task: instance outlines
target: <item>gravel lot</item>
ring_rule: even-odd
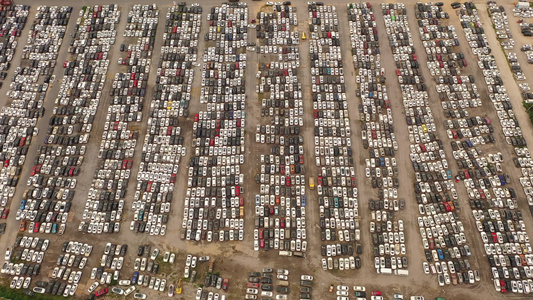
[[[260,155],[268,149],[255,141],[257,124],[268,124],[267,119],[261,117],[261,103],[256,92],[257,74],[261,62],[271,61],[275,56],[266,57],[251,51],[246,52],[247,62],[243,78],[246,85],[246,112],[244,164],[240,165],[240,173],[244,175],[244,235],[242,241],[208,242],[191,242],[180,239],[188,175],[188,163],[195,154],[192,144],[194,119],[196,114],[205,109],[205,103],[200,103],[202,76],[202,54],[214,43],[203,38],[209,27],[206,15],[211,8],[222,3],[213,1],[197,1],[203,8],[198,46],[198,66],[194,66],[194,77],[191,86],[188,117],[179,116],[181,134],[186,152],[181,160],[174,187],[172,204],[165,236],[144,234],[129,230],[130,221],[134,219],[133,200],[136,189],[144,136],[149,128],[147,122],[157,76],[157,65],[161,57],[160,49],[163,44],[164,19],[171,3],[158,3],[159,17],[145,96],[142,121],[134,124],[139,133],[132,164],[119,233],[85,234],[78,232],[94,172],[99,168],[98,154],[108,107],[112,106],[110,94],[115,74],[128,71],[117,63],[119,57],[124,57],[119,45],[134,42],[123,36],[131,3],[116,0],[122,15],[116,27],[116,43],[108,51],[109,66],[82,167],[77,177],[78,181],[64,236],[40,233],[23,234],[53,240],[44,257],[41,274],[32,280],[32,284],[39,280],[46,280],[53,270],[63,242],[72,240],[93,245],[94,249],[84,270],[76,296],[87,295],[87,289],[94,281],[89,278],[91,268],[100,265],[100,258],[107,242],[129,245],[119,279],[131,278],[138,245],[149,243],[163,252],[170,251],[176,253],[175,265],[161,263],[158,278],[167,277],[167,286],[183,276],[186,255],[190,253],[199,256],[208,255],[216,261],[214,270],[230,280],[228,294],[230,299],[243,299],[247,284],[247,273],[267,267],[289,269],[291,279],[291,297],[297,297],[297,280],[303,273],[314,276],[313,297],[317,299],[333,299],[337,296],[328,292],[329,285],[366,286],[367,291],[380,290],[386,298],[392,298],[392,294],[423,295],[427,300],[439,296],[451,299],[481,298],[494,299],[503,295],[494,290],[490,269],[463,183],[456,184],[460,209],[458,215],[465,228],[465,235],[473,254],[469,259],[473,269],[481,272],[481,281],[475,284],[439,287],[435,277],[423,274],[422,263],[425,259],[417,221],[419,214],[413,187],[415,176],[409,158],[409,132],[404,124],[405,114],[394,61],[379,2],[373,2],[381,59],[394,122],[398,149],[395,154],[399,171],[398,199],[406,199],[406,208],[394,217],[403,220],[409,272],[408,277],[375,274],[372,236],[370,232],[371,212],[367,199],[377,199],[377,194],[365,175],[365,161],[369,152],[363,148],[361,122],[355,90],[357,74],[353,65],[346,3],[334,2],[326,4],[337,6],[340,46],[344,71],[355,173],[358,191],[358,213],[361,226],[362,269],[323,271],[321,264],[321,234],[317,191],[309,189],[309,178],[313,177],[316,185],[320,169],[315,165],[313,101],[309,51],[310,33],[306,1],[292,1],[292,6],[297,8],[299,37],[305,32],[308,41],[301,40],[297,46],[299,50],[298,82],[302,84],[303,122],[300,133],[303,137],[304,163],[306,171],[306,258],[279,256],[276,250],[254,252],[254,239],[255,195],[260,193],[260,184],[255,183],[255,175],[260,172]],[[6,230],[0,239],[5,248],[12,246],[19,232],[19,221],[14,219],[32,169],[38,146],[44,145],[47,129],[64,74],[63,62],[69,58],[68,48],[81,5],[103,4],[97,1],[87,0],[77,3],[61,0],[46,1],[46,5],[74,5],[62,46],[58,51],[55,83],[51,84],[44,100],[45,113],[36,124],[40,134],[32,139],[14,197],[10,202],[11,212],[6,221]],[[533,126],[522,108],[520,92],[507,65],[505,55],[499,47],[484,2],[475,2],[504,83],[527,142],[533,146]],[[498,120],[497,113],[488,97],[487,85],[482,82],[483,74],[477,66],[477,58],[470,49],[455,11],[446,3],[442,8],[451,15],[446,24],[454,25],[460,45],[457,49],[464,53],[468,66],[462,69],[462,73],[476,77],[483,107],[476,109],[479,115],[482,111],[492,120]],[[531,232],[533,224],[524,193],[517,183],[521,175],[520,169],[510,164],[515,155],[512,147],[506,143],[499,122],[493,122],[496,143],[484,152],[501,152],[506,159],[504,169],[515,182],[518,206],[523,215],[527,233]],[[429,99],[439,99],[433,78],[427,67],[427,58],[419,34],[414,8],[415,1],[404,1],[414,44],[426,83]],[[0,94],[7,94],[16,67],[20,65],[27,35],[35,18],[36,8],[34,1],[19,0],[15,3],[32,5],[4,82]],[[446,119],[440,101],[429,101],[436,126],[436,134],[444,140],[444,149],[452,175],[458,173],[444,123]],[[520,34],[516,16],[509,15],[509,21],[516,44],[519,61],[529,82],[533,77],[532,71],[519,47],[531,42]],[[194,283],[183,281],[183,299],[193,299],[202,278]],[[249,19],[255,18],[259,11],[266,11],[265,2],[247,1]],[[136,287],[151,298],[166,296],[166,292],[155,292],[149,288]],[[258,42],[254,29],[248,28],[248,42]],[[0,97],[0,107],[10,104],[9,97]],[[508,12],[512,10],[512,3],[502,3]],[[154,1],[137,1],[142,4],[152,4]],[[204,274],[205,262],[198,273]],[[0,264],[5,262],[2,254]]]

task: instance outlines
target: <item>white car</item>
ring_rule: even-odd
[[[88,288],[88,292],[91,293],[98,287],[100,283],[99,282],[95,282]]]

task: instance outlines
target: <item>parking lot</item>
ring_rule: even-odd
[[[140,1],[139,6],[119,1],[104,5],[86,0],[88,7],[57,0],[42,6],[17,0],[32,7],[19,6],[0,15],[3,58],[0,62],[1,101],[0,132],[2,167],[0,241],[9,250],[2,259],[4,284],[15,290],[80,297],[89,293],[126,295],[130,298],[166,297],[170,290],[192,299],[281,297],[344,299],[358,296],[393,298],[393,294],[431,298],[502,297],[502,293],[531,294],[533,255],[527,232],[533,224],[529,207],[533,205],[530,151],[532,125],[523,107],[520,83],[528,83],[533,76],[519,48],[527,43],[509,3],[503,3],[509,21],[494,29],[487,8],[497,4],[476,3],[453,7],[448,3],[434,5],[365,3],[274,3],[259,1],[224,5],[210,1],[171,5]],[[503,33],[512,36],[517,57],[509,57],[500,47]],[[521,63],[524,79],[508,68],[507,59]],[[209,256],[217,262],[217,272],[205,271]]]

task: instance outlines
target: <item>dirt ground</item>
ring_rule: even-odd
[[[387,299],[397,292],[406,296],[423,295],[429,300],[439,296],[449,299],[479,299],[524,298],[517,295],[503,295],[495,292],[482,242],[476,228],[463,185],[457,184],[461,206],[460,217],[467,230],[467,240],[472,249],[471,264],[482,273],[482,281],[473,285],[439,287],[435,276],[424,275],[421,266],[423,259],[423,249],[416,221],[418,214],[412,187],[414,177],[408,156],[409,151],[402,103],[393,95],[399,95],[399,85],[395,79],[391,50],[388,44],[379,2],[370,1],[374,5],[379,34],[382,65],[386,70],[388,94],[391,99],[396,136],[400,147],[396,155],[400,171],[399,197],[407,199],[407,207],[398,217],[404,220],[410,276],[404,277],[376,274],[373,264],[371,237],[369,231],[370,213],[367,200],[375,196],[365,177],[363,164],[368,155],[361,145],[360,122],[356,101],[348,100],[350,116],[356,173],[359,191],[359,209],[363,247],[362,266],[360,270],[338,271],[323,271],[320,266],[320,231],[318,225],[318,208],[316,192],[308,190],[307,221],[308,258],[280,257],[276,251],[253,252],[254,197],[259,187],[253,179],[258,169],[259,156],[262,150],[255,142],[255,127],[260,121],[260,109],[255,91],[257,62],[265,59],[253,52],[247,52],[246,89],[247,98],[246,153],[245,163],[241,170],[246,177],[245,239],[241,242],[194,243],[182,241],[179,237],[183,212],[183,200],[186,189],[186,162],[190,159],[193,118],[180,119],[187,153],[182,159],[173,203],[166,236],[157,237],[131,232],[128,227],[133,215],[131,208],[131,197],[126,202],[121,231],[117,234],[90,235],[78,233],[77,228],[81,218],[88,190],[97,161],[89,158],[96,156],[98,149],[109,99],[103,97],[98,111],[82,172],[66,234],[62,236],[37,234],[54,241],[45,256],[41,276],[32,281],[43,280],[53,269],[63,241],[72,240],[89,243],[95,246],[78,290],[85,294],[91,268],[97,265],[107,242],[130,245],[120,278],[131,278],[137,247],[141,244],[149,243],[163,251],[173,251],[178,254],[175,264],[162,266],[159,278],[165,273],[175,285],[182,275],[187,253],[198,256],[207,255],[216,260],[215,271],[230,279],[229,299],[243,299],[248,272],[268,267],[289,269],[291,283],[296,283],[302,273],[315,276],[314,299],[336,299],[328,290],[329,284],[364,285],[369,290],[380,290]],[[11,209],[6,232],[0,239],[1,250],[12,245],[18,232],[18,223],[15,219],[15,213],[23,193],[38,146],[43,144],[46,130],[64,71],[59,63],[55,70],[57,78],[48,93],[45,101],[46,113],[37,126],[42,134],[33,140]],[[308,42],[301,42],[299,80],[303,87],[304,113],[304,146],[307,178],[316,176],[317,169],[314,163],[313,126]],[[521,105],[521,98],[502,51],[498,46],[482,1],[476,1],[483,23],[487,25],[486,32],[518,118],[529,144],[533,145],[533,127]],[[74,9],[63,45],[58,56],[58,63],[68,58],[67,47],[80,7],[85,4],[119,3],[122,14],[117,30],[117,40],[109,53],[110,59],[109,78],[120,70],[116,62],[120,54],[118,45],[124,42],[122,35],[131,1],[122,0],[108,1],[83,0],[75,3],[64,0],[41,1],[49,5],[73,5]],[[476,59],[470,50],[456,14],[446,0],[444,8],[450,15],[449,23],[454,25],[469,65],[462,73],[476,77],[484,106],[477,109],[486,113],[492,121],[497,119],[494,109],[487,96],[487,88],[482,82],[482,74],[474,63]],[[340,30],[341,45],[348,99],[355,99],[355,89],[350,88],[355,81],[350,45],[349,30]],[[21,58],[22,50],[26,42],[24,37],[34,19],[37,0],[16,0],[16,4],[32,4],[26,28],[21,38],[5,83],[0,90],[0,95],[5,95],[9,88],[8,81]],[[520,34],[516,18],[508,14],[518,56],[529,83],[533,78],[533,73],[519,47],[531,41]],[[196,67],[189,111],[191,116],[206,108],[199,102],[201,75],[201,67]],[[413,5],[416,0],[402,1],[407,4],[409,23],[417,53],[425,54],[418,32]],[[184,292],[177,299],[193,299],[197,288],[204,280],[206,264],[199,264],[199,275],[195,283],[182,282]],[[218,5],[223,1],[198,0],[204,9],[198,53],[202,53],[206,46],[203,36],[208,26],[205,16],[211,6]],[[512,158],[512,148],[505,144],[500,125],[495,123],[495,137],[499,143],[494,145],[494,152],[502,152],[505,158]],[[436,101],[431,103],[439,137],[445,138],[444,117],[440,103]],[[299,31],[308,34],[306,1],[291,1],[298,9]],[[427,68],[425,55],[418,55],[431,99],[437,99],[433,80]],[[161,12],[155,45],[161,45],[166,10],[172,3],[168,1],[158,4]],[[529,234],[533,224],[522,189],[518,188],[519,202]],[[346,4],[335,1],[326,3],[337,6],[339,27],[348,28]],[[133,195],[140,155],[136,155],[127,195]],[[249,6],[249,19],[254,18],[264,2],[246,1]],[[152,100],[156,68],[151,68],[147,101]],[[141,287],[137,289],[149,295],[149,299],[159,299],[167,295]],[[144,117],[140,128],[142,137],[145,132],[149,105],[145,105]],[[514,178],[519,178],[519,170],[509,164],[506,171]],[[152,57],[152,66],[158,63],[160,55],[156,50]],[[449,143],[444,144],[449,163],[452,159]],[[107,95],[112,83],[109,79],[102,94]],[[292,285],[291,300],[297,297],[297,287]],[[500,0],[508,12],[512,10],[512,4]],[[134,2],[150,4],[158,1],[140,0]],[[450,163],[452,174],[457,172],[455,164]],[[255,41],[255,34],[249,34],[249,41]],[[0,106],[5,105],[6,97],[1,97]],[[141,153],[141,141],[135,153]],[[5,260],[1,254],[0,265]]]

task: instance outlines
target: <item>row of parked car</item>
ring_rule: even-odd
[[[132,36],[132,44],[122,44],[120,50],[125,56],[118,59],[119,65],[123,65],[126,71],[116,73],[109,94],[111,99],[105,119],[104,128],[98,154],[98,162],[89,191],[82,222],[79,229],[84,232],[93,233],[111,233],[119,231],[124,207],[124,202],[133,164],[133,158],[138,137],[139,131],[135,124],[142,120],[143,100],[146,93],[148,76],[151,66],[151,57],[155,40],[159,11],[155,5],[134,5],[128,13],[127,17],[128,21],[124,33],[126,37]],[[149,223],[144,226],[139,226],[138,230],[142,232],[158,233],[163,229]],[[153,184],[137,182],[146,190],[154,189],[159,185]],[[148,213],[140,217],[148,219]]]
[[[129,229],[152,234],[165,234],[174,188],[177,178],[180,160],[186,153],[181,132],[179,118],[188,116],[188,109],[191,96],[191,87],[194,76],[193,63],[197,58],[197,47],[201,24],[201,16],[202,8],[198,6],[191,6],[177,5],[171,7],[167,14],[163,36],[162,54],[159,62],[154,95],[150,107],[147,133],[144,138],[142,157],[137,176],[137,185],[132,208],[134,212],[134,217]],[[144,226],[156,229],[154,230],[142,230]]]
[[[403,231],[403,226],[391,226],[399,222],[403,224],[402,220],[395,220],[394,211],[400,211],[397,187],[399,187],[398,170],[395,155],[398,145],[395,136],[391,107],[385,83],[384,69],[381,65],[377,26],[372,5],[368,3],[360,4],[352,3],[347,5],[354,66],[357,71],[356,79],[357,87],[356,94],[361,100],[359,107],[362,123],[362,137],[363,147],[369,150],[369,158],[366,159],[365,170],[366,177],[372,182],[372,187],[378,191],[378,201],[370,200],[373,219],[370,224],[370,230],[373,237],[374,247],[375,265],[378,273],[386,273],[397,269],[408,268],[402,261],[402,257],[407,262],[406,256],[405,238]],[[356,263],[360,258],[356,256]],[[378,204],[383,203],[383,208]]]
[[[271,11],[258,13],[256,32],[260,47],[280,48],[279,54],[270,54],[268,59],[262,59],[258,62],[257,87],[260,96],[263,124],[258,124],[256,130],[256,143],[267,144],[265,154],[260,154],[260,168],[255,180],[260,186],[260,194],[256,194],[255,212],[256,218],[254,236],[254,250],[265,249],[288,250],[305,252],[307,248],[305,211],[306,207],[304,154],[303,147],[304,138],[302,134],[303,116],[302,85],[298,80],[299,52],[298,48],[299,40],[297,26],[297,17],[292,6],[278,5],[266,8]],[[293,46],[291,53],[298,55],[289,58],[288,45]]]
[[[12,59],[18,44],[18,37],[20,37],[27,21],[30,7],[29,5],[11,5],[3,8],[0,12],[0,37],[4,38],[1,46],[0,47],[0,70],[0,79],[3,80],[7,77],[7,70],[10,68]],[[0,82],[0,87],[3,85]]]
[[[59,284],[58,294],[67,297],[75,294],[77,290],[83,274],[83,270],[87,263],[92,252],[93,246],[85,243],[74,241],[65,241],[62,246],[61,251],[62,254],[59,254],[56,263],[57,266],[53,269],[51,276],[53,282],[51,282],[52,285]],[[32,291],[40,290],[41,287],[39,285]],[[59,292],[60,289],[63,292]]]
[[[11,280],[10,288],[15,289],[24,289],[23,293],[30,296],[37,292],[44,293],[44,289],[40,289],[38,281],[36,288],[30,289],[32,278],[40,275],[41,267],[44,260],[44,256],[50,245],[50,240],[36,237],[18,235],[12,248],[7,248],[5,255],[5,261],[0,272],[3,274],[14,276]]]
[[[4,256],[5,260],[0,272],[9,276],[14,276],[11,281],[12,283],[11,288],[15,288],[19,289],[24,288],[27,295],[32,293],[29,287],[33,276],[37,276],[40,274],[41,266],[45,253],[49,247],[50,241],[46,239],[41,239],[36,237],[18,236],[12,248],[7,248]]]
[[[10,204],[8,199],[13,197],[20,173],[33,136],[37,135],[38,131],[35,127],[38,119],[44,114],[43,103],[57,55],[70,15],[71,7],[39,6],[24,50],[23,61],[28,61],[28,67],[18,67],[15,71],[15,75],[7,96],[12,99],[11,105],[2,108],[0,138],[3,144],[1,156],[3,163],[1,188],[3,193],[0,205],[5,206]],[[16,275],[12,280],[10,287],[18,289],[24,288],[26,294],[32,295],[30,288],[32,276],[38,276],[44,256],[49,244],[47,240],[36,238],[18,236],[15,245],[14,260],[26,262],[14,264],[10,262],[7,254],[5,274]],[[15,219],[21,220],[20,231],[26,230],[26,219],[31,221],[29,228],[31,232],[59,231],[58,225],[49,224],[41,227],[41,223],[46,221],[46,213],[37,213],[38,207],[33,210],[24,210],[27,199],[32,198],[40,202],[44,195],[48,196],[48,192],[41,188],[26,190]],[[51,215],[59,213],[59,206],[47,204]],[[25,22],[25,17],[18,20]]]
[[[526,76],[524,74],[519,62],[518,61],[516,52],[512,51],[514,47],[515,43],[512,34],[510,30],[509,20],[507,15],[503,6],[498,6],[495,1],[488,1],[487,4],[489,13],[493,27],[496,32],[497,37],[506,55],[507,60],[513,73],[515,80],[520,81],[526,80]]]
[[[533,260],[532,250],[517,200],[518,197],[509,176],[501,176],[505,168],[492,170],[490,169],[480,176],[476,171],[474,184],[484,182],[490,191],[484,195],[483,199],[477,204],[471,204],[478,229],[484,244],[484,248],[492,270],[492,274],[495,289],[500,292],[527,293],[532,293],[531,267]],[[495,108],[507,143],[514,147],[517,157],[512,158],[516,167],[522,168],[524,176],[520,181],[531,207],[532,201],[528,169],[532,164],[529,151],[512,108],[509,97],[501,79],[494,57],[485,54],[490,51],[490,47],[484,34],[478,30],[482,25],[476,9],[473,3],[468,2],[463,4],[458,12],[464,32],[472,51],[477,57],[479,65],[483,72],[489,93],[489,97]],[[499,154],[495,156],[489,154],[485,158],[488,162],[486,168],[498,162],[503,165],[504,159],[503,155]],[[487,181],[489,176],[498,176],[499,180]]]
[[[290,293],[289,270],[283,269],[277,269],[275,273],[273,268],[263,268],[262,272],[248,272],[248,283],[246,289],[246,294],[245,299],[263,299],[266,297],[279,300],[288,299],[288,294]],[[304,299],[310,299],[310,289],[306,289],[303,293]],[[307,276],[306,274],[301,276]],[[275,299],[274,294],[276,294]]]
[[[436,125],[429,105],[427,89],[413,45],[412,36],[409,30],[405,5],[383,5],[382,10],[386,16],[385,23],[390,28],[389,39],[395,57],[397,77],[414,76],[416,80],[399,80],[402,93],[408,128],[410,143],[410,157],[415,173],[415,181],[414,186],[420,215],[419,220],[427,222],[419,222],[421,236],[427,259],[429,263],[433,263],[432,251],[443,253],[436,260],[449,260],[458,258],[453,248],[459,244],[451,241],[455,234],[459,234],[459,228],[460,221],[455,210],[458,198],[443,148],[443,143],[436,135]],[[425,45],[428,56],[428,64],[433,76],[453,76],[443,72],[447,69],[440,65],[434,66],[433,62],[441,60],[441,54],[437,60],[436,54],[440,54],[442,49],[449,46],[432,44],[433,40],[439,36],[446,40],[454,38],[453,33],[434,25],[439,20],[438,15],[442,18],[446,17],[438,6],[434,9],[418,3],[414,10],[421,19],[419,23],[420,28],[419,32]],[[456,232],[448,231],[455,226]],[[423,20],[432,20],[430,24]],[[460,243],[466,242],[460,239]],[[444,253],[448,254],[445,258]]]
[[[28,182],[31,187],[25,192],[25,196],[21,203],[19,211],[32,221],[35,221],[34,232],[57,233],[62,234],[65,230],[67,220],[77,181],[74,177],[78,175],[84,160],[84,156],[92,125],[106,77],[108,61],[104,57],[103,53],[107,53],[110,47],[110,42],[108,38],[101,39],[97,37],[99,32],[107,31],[89,31],[93,22],[103,23],[105,19],[112,24],[118,10],[107,6],[97,18],[93,13],[93,8],[87,8],[78,19],[85,19],[84,24],[77,24],[76,33],[70,43],[69,53],[72,54],[73,60],[64,63],[65,73],[47,131],[48,135],[45,140],[45,144],[39,147]],[[35,197],[35,193],[41,189],[42,197]]]
[[[311,71],[314,125],[316,166],[318,167],[317,189],[319,204],[320,222],[322,246],[326,251],[322,251],[322,255],[327,254],[327,248],[331,249],[329,257],[322,259],[322,266],[331,269],[349,269],[345,262],[349,261],[348,257],[353,255],[353,248],[357,238],[361,238],[355,232],[359,229],[358,192],[355,174],[348,109],[339,35],[338,15],[335,6],[325,6],[321,3],[309,2],[308,7],[310,38],[309,44],[311,63]],[[347,251],[352,248],[352,255]],[[343,245],[336,246],[341,241]]]
[[[434,73],[433,77],[437,84],[436,89],[439,94],[442,103],[448,103],[447,107],[443,106],[445,115],[450,118],[449,111],[455,109],[448,104],[461,100],[460,95],[469,100],[471,104],[461,108],[465,117],[456,116],[444,122],[448,132],[448,137],[451,141],[453,157],[457,160],[468,159],[468,148],[484,144],[486,140],[477,135],[476,129],[482,132],[484,127],[490,127],[489,133],[493,131],[488,117],[473,115],[473,111],[481,100],[473,76],[462,75],[460,67],[464,67],[468,64],[459,59],[465,56],[454,48],[459,45],[457,38],[457,34],[453,25],[446,25],[446,18],[438,17],[443,7],[429,4],[417,5],[417,10],[428,12],[431,16],[418,18],[418,22],[421,27],[420,34],[422,38],[431,49],[431,54],[428,54],[428,67],[437,65],[440,67]],[[478,270],[472,271],[468,259],[471,254],[470,248],[467,244],[463,225],[456,213],[457,207],[456,202],[444,203],[445,214],[433,214],[433,208],[425,209],[427,216],[418,217],[418,221],[421,231],[426,228],[425,252],[427,261],[423,263],[424,273],[437,274],[439,285],[451,284],[474,283],[479,280]],[[443,80],[441,75],[448,76],[453,73],[457,81]],[[456,182],[462,179],[468,181],[467,175],[461,173],[456,176]],[[458,129],[465,129],[470,131],[474,137],[460,133]],[[468,98],[466,93],[459,94],[460,91],[470,91]],[[433,52],[439,54],[435,58]],[[446,175],[451,175],[448,169]],[[429,36],[423,33],[428,31]],[[432,228],[429,232],[427,228]]]
[[[14,195],[32,138],[37,135],[39,129],[35,128],[38,118],[43,116],[44,112],[43,102],[47,91],[58,50],[70,16],[71,7],[45,6],[39,6],[37,9],[36,18],[29,33],[22,60],[27,67],[18,67],[14,73],[13,81],[7,94],[10,103],[3,107],[0,113],[0,141],[2,145],[0,156],[3,166],[0,176],[0,187],[1,191],[0,200],[0,206],[6,207],[10,204],[10,200]],[[22,215],[22,212],[18,212],[17,220],[21,220],[20,230],[24,231],[27,227],[26,221],[30,216]],[[43,189],[32,190],[32,198],[42,198]],[[32,231],[34,231],[36,223],[32,223]],[[36,211],[31,217],[33,220],[36,216]],[[52,224],[47,230],[51,230]]]
[[[244,129],[246,116],[245,111],[245,80],[248,8],[245,3],[232,3],[214,7],[208,13],[209,31],[204,38],[215,45],[206,48],[203,57],[202,83],[200,101],[207,108],[195,116],[193,127],[193,152],[188,165],[189,169],[182,229],[186,230],[185,239],[199,241],[204,240],[211,241],[244,240],[244,176],[239,169],[244,162]]]

